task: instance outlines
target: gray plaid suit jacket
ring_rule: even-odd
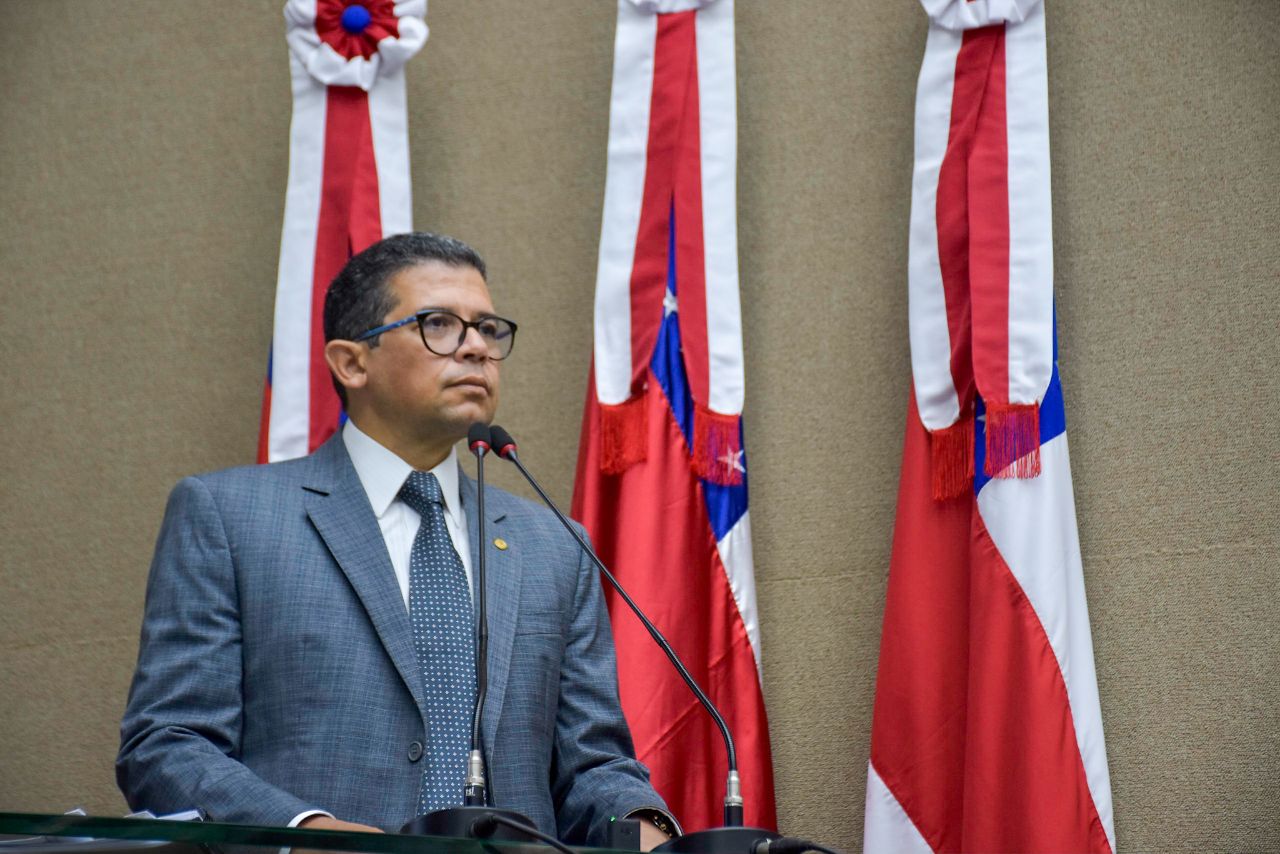
[[[148,583],[138,663],[123,721],[116,777],[131,807],[163,812],[200,807],[214,820],[280,826],[307,809],[324,809],[340,818],[395,830],[414,815],[422,778],[425,705],[409,620],[376,518],[339,434],[306,459],[235,469],[183,479],[170,496]],[[579,844],[605,844],[609,817],[640,808],[666,809],[637,761],[619,703],[612,640],[597,574],[549,511],[497,489],[486,490],[488,595],[490,624],[489,689],[483,725],[494,804],[529,815],[542,831]],[[460,477],[474,556],[478,545],[475,483]]]

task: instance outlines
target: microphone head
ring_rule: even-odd
[[[476,422],[468,429],[467,440],[468,447],[474,454],[482,455],[492,449],[491,430],[484,422]]]
[[[508,432],[503,428],[497,425],[493,425],[490,429],[492,444],[492,448],[500,457],[507,458],[517,450],[517,446],[514,440]]]

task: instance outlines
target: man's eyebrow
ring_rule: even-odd
[[[414,314],[421,314],[427,312],[438,311],[447,312],[462,317],[457,308],[441,306],[434,306],[415,309]],[[502,317],[494,311],[490,310],[486,310],[477,313],[473,316],[478,319],[499,318]]]

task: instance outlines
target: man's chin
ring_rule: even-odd
[[[472,425],[478,422],[488,424],[493,421],[496,407],[476,404],[458,407],[448,414],[448,421],[452,433],[463,439]]]

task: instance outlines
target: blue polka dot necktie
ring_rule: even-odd
[[[461,803],[475,694],[474,627],[472,604],[466,574],[445,523],[441,488],[434,474],[413,471],[400,491],[400,498],[421,515],[421,523],[411,548],[409,580],[409,607],[414,643],[422,673],[428,727],[419,811],[424,813]]]

